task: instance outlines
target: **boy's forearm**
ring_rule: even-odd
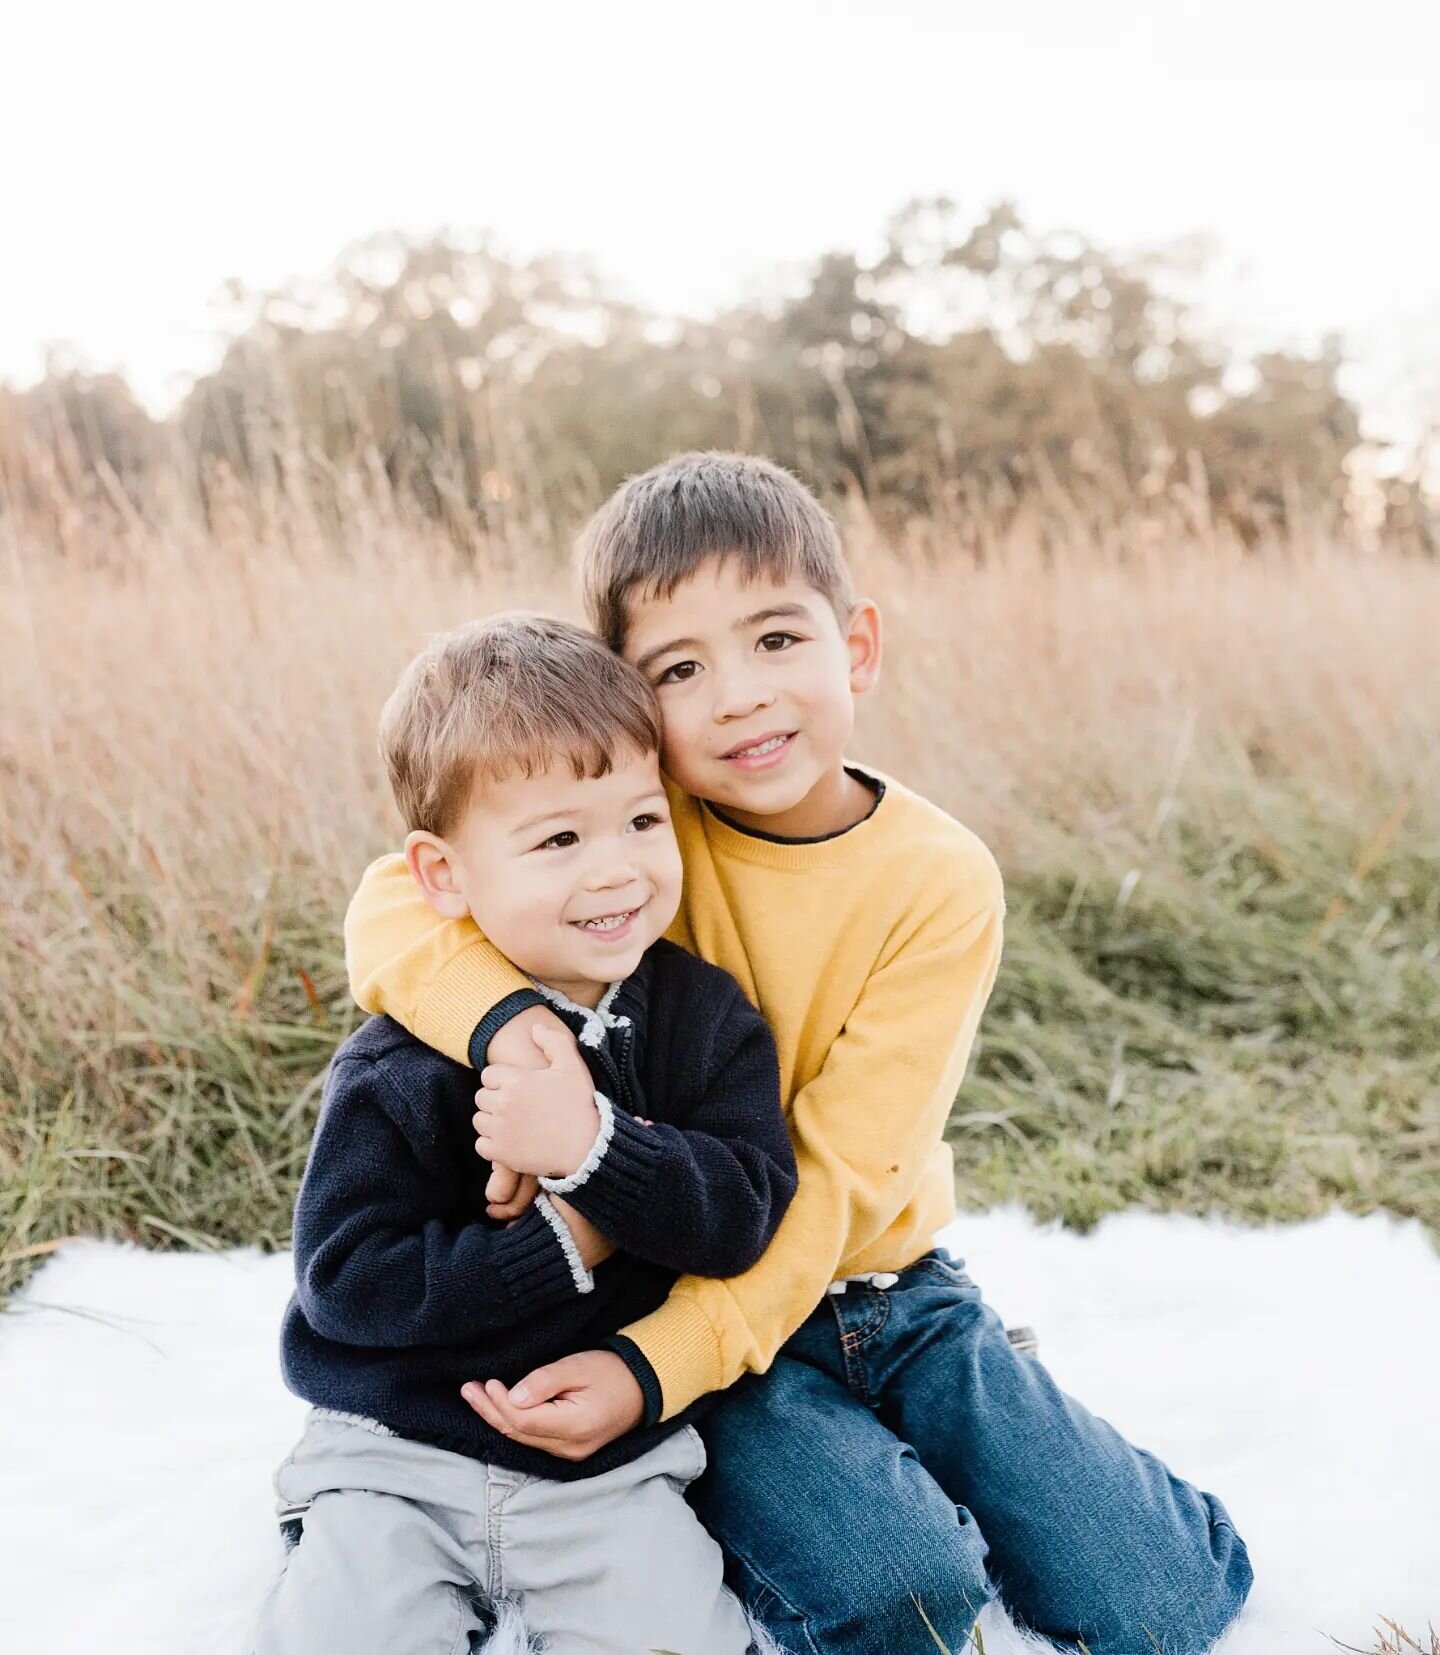
[[[796,1165],[779,1099],[779,1071],[773,1038],[760,1016],[736,992],[734,1003],[708,1042],[699,1079],[690,1085],[673,1121],[649,1124],[595,1096],[602,1111],[601,1131],[591,1156],[561,1190],[587,1218],[628,1253],[670,1269],[710,1277],[736,1276],[753,1266],[764,1253],[796,1191]],[[631,1098],[638,1112],[648,1112],[644,1101]]]
[[[458,1062],[470,1064],[505,1020],[530,1006],[544,1005],[530,982],[484,936],[471,919],[445,920],[430,908],[402,856],[390,854],[369,865],[352,899],[344,925],[346,960],[352,994],[364,1011],[389,1015],[426,1044]]]
[[[412,1117],[410,1102],[376,1065],[341,1055],[330,1072],[295,1214],[293,1246],[297,1300],[315,1332],[336,1342],[381,1348],[469,1342],[518,1324],[592,1286],[561,1217],[537,1204],[508,1226],[476,1219],[459,1225],[437,1215],[456,1211],[461,1186],[437,1173],[400,1123]]]
[[[717,1137],[664,1124],[646,1125],[622,1111],[611,1109],[604,1155],[581,1183],[541,1181],[564,1196],[623,1251],[673,1270],[715,1277],[738,1275],[758,1261],[779,1225],[795,1189],[794,1162],[776,1106],[774,1142]]]
[[[355,1242],[349,1238],[354,1226],[344,1226],[315,1246],[299,1244],[302,1227],[297,1217],[297,1300],[309,1323],[321,1337],[340,1343],[379,1348],[401,1348],[417,1344],[458,1345],[508,1330],[559,1304],[572,1300],[587,1277],[537,1203],[511,1225],[493,1228],[474,1223],[452,1234],[436,1219],[407,1234],[379,1224]]]

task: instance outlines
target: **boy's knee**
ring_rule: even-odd
[[[897,1531],[888,1556],[861,1553],[854,1558],[859,1578],[851,1584],[857,1601],[865,1604],[864,1629],[872,1641],[867,1647],[899,1651],[934,1651],[937,1637],[945,1649],[967,1649],[974,1623],[994,1592],[987,1571],[987,1546],[969,1513],[957,1512],[955,1521],[942,1531]]]
[[[891,1583],[898,1589],[887,1606],[885,1624],[901,1628],[909,1624],[913,1632],[903,1647],[934,1650],[936,1636],[947,1650],[967,1649],[976,1620],[994,1592],[985,1569],[985,1547],[969,1542],[975,1531],[972,1523],[947,1555],[936,1555],[922,1564],[918,1558],[910,1560],[903,1573]]]
[[[942,1531],[898,1523],[883,1536],[868,1528],[863,1536],[835,1533],[831,1547],[813,1558],[803,1577],[786,1581],[784,1588],[757,1575],[743,1559],[733,1559],[735,1583],[753,1614],[773,1632],[783,1648],[821,1655],[872,1655],[883,1648],[887,1655],[932,1655],[935,1648],[966,1649],[976,1620],[994,1591],[986,1571],[986,1547],[974,1523],[963,1512]]]
[[[1211,1522],[1207,1543],[1190,1559],[1141,1578],[1117,1580],[1103,1605],[1094,1605],[1085,1640],[1091,1655],[1206,1655],[1239,1614],[1254,1580],[1246,1546],[1226,1517]]]

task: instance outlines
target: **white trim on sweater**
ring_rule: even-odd
[[[597,1090],[593,1096],[601,1119],[595,1139],[583,1162],[573,1173],[558,1179],[542,1175],[538,1181],[543,1189],[553,1194],[567,1194],[583,1185],[602,1162],[612,1140],[614,1131],[614,1110],[610,1100]]]
[[[584,1265],[574,1239],[564,1219],[556,1210],[546,1194],[540,1192],[535,1199],[535,1206],[550,1227],[565,1254],[577,1291],[583,1295],[594,1290],[594,1276]]]
[[[592,1009],[573,1002],[561,991],[533,979],[536,990],[542,997],[557,1007],[576,1014],[582,1019],[584,1026],[578,1037],[580,1043],[597,1049],[601,1047],[607,1030],[631,1026],[631,1021],[627,1016],[613,1014],[609,1008],[621,984],[620,980],[610,984],[596,1008]]]

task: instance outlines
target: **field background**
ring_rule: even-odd
[[[1341,1204],[1440,1221],[1440,511],[1431,431],[1406,449],[1372,438],[1344,388],[1341,344],[1246,356],[1194,319],[1195,259],[1184,245],[1129,253],[1031,223],[1005,200],[973,213],[933,196],[904,203],[866,254],[838,248],[774,291],[709,318],[654,315],[611,289],[582,258],[507,258],[482,236],[372,237],[316,282],[234,297],[234,332],[219,362],[163,417],[141,405],[126,382],[57,355],[34,387],[0,390],[0,1293],[71,1233],[129,1237],[154,1246],[284,1245],[328,1056],[356,1022],[341,961],[340,917],[365,863],[400,839],[374,747],[378,707],[426,634],[516,604],[574,612],[566,555],[579,524],[622,478],[683,447],[759,450],[792,467],[835,511],[862,588],[883,605],[890,649],[883,686],[863,704],[855,752],[929,794],[988,838],[1006,872],[1011,914],[1005,967],[951,1125],[962,1205],[1013,1200],[1081,1227],[1130,1204],[1292,1220]]]
[[[1081,1227],[1122,1206],[1222,1212],[1257,1221],[1381,1207],[1440,1226],[1440,657],[1440,563],[1297,524],[1257,549],[1197,524],[1182,503],[1105,529],[1012,516],[987,532],[985,556],[957,553],[948,524],[920,517],[883,531],[859,497],[838,504],[860,585],[885,608],[888,671],[863,710],[855,752],[932,795],[988,838],[1006,872],[1011,912],[1005,967],[951,1125],[963,1207],[1010,1200]],[[99,489],[55,495],[42,514],[0,513],[0,1286],[13,1287],[62,1236],[101,1233],[159,1246],[285,1245],[326,1058],[358,1019],[345,989],[339,921],[364,863],[399,838],[375,749],[374,720],[397,671],[427,633],[517,603],[575,612],[566,571],[551,549],[463,536],[372,472],[317,504],[300,489],[237,490],[203,510],[176,494],[137,507]]]

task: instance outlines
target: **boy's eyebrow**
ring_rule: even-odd
[[[543,823],[573,815],[573,809],[556,809],[539,814],[516,825],[508,831],[515,836],[528,832]]]
[[[732,630],[739,632],[768,619],[781,618],[811,618],[809,609],[801,602],[791,602],[767,607],[733,622]],[[681,649],[699,647],[701,640],[684,636],[653,648],[637,659],[636,668],[643,673],[658,659],[668,653]]]
[[[510,829],[511,835],[517,836],[527,833],[545,822],[572,817],[576,815],[575,807],[552,810],[536,815]],[[663,785],[644,789],[627,803],[627,810],[634,810],[636,806],[647,801],[667,798]]]

